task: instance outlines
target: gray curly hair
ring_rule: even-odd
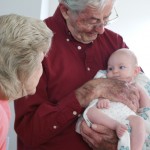
[[[26,81],[31,75],[37,66],[37,62],[39,58],[41,52],[46,53],[48,52],[51,42],[52,35],[53,35],[51,31],[46,25],[43,21],[36,19],[28,17],[18,15],[14,14],[8,14],[10,15],[6,15],[0,16],[0,91],[9,98],[13,97],[23,90],[22,82],[20,81],[23,79],[25,83]]]

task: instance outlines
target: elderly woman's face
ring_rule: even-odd
[[[35,94],[37,85],[38,85],[39,81],[40,78],[43,72],[42,62],[44,58],[44,53],[41,52],[38,63],[37,62],[37,67],[33,73],[29,78],[27,81],[27,82],[24,83],[24,87],[25,87],[27,93],[25,94],[30,95],[31,95]]]
[[[93,41],[97,38],[98,34],[103,34],[105,29],[104,27],[107,23],[108,20],[111,13],[112,7],[112,3],[111,1],[103,8],[105,9],[101,10],[95,7],[88,7],[77,16],[77,18],[74,18],[73,13],[68,11],[68,17],[66,18],[66,22],[69,30],[74,38],[79,41],[83,43],[89,43]]]

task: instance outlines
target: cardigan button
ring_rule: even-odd
[[[57,126],[55,125],[54,124],[53,129],[57,129]]]
[[[65,40],[68,42],[71,40],[68,38]]]
[[[77,112],[75,111],[73,111],[73,115],[77,115]]]
[[[90,71],[91,70],[90,67],[87,67],[87,71]]]
[[[77,49],[80,50],[83,48],[80,46],[78,46]]]

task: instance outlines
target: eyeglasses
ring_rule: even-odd
[[[90,21],[88,21],[85,23],[89,26],[94,27],[99,27],[106,26],[114,22],[114,20],[116,20],[119,16],[117,10],[114,8],[110,16],[103,19],[102,22],[100,19],[98,23],[90,23]]]
[[[114,22],[119,16],[117,11],[115,7],[114,7],[112,12],[110,16],[105,20],[104,18],[103,22],[105,23],[98,23],[100,24],[96,26],[98,26],[102,27],[100,26],[106,26]]]
[[[113,11],[110,16],[108,20],[106,25],[107,25],[111,23],[119,17],[118,13],[115,7],[114,6]]]

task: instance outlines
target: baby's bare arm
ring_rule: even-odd
[[[139,100],[139,107],[141,108],[146,107],[150,107],[150,97],[149,96],[140,85],[136,84],[137,88],[138,88],[140,97]]]

